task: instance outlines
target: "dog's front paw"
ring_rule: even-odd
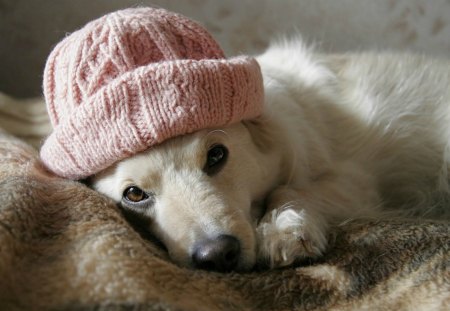
[[[258,259],[264,262],[268,262],[271,268],[286,266],[292,264],[296,259],[318,257],[325,249],[327,244],[326,235],[326,223],[320,215],[315,215],[306,209],[302,208],[299,201],[286,201],[277,208],[270,210],[263,218],[256,229],[258,242]],[[271,204],[276,203],[272,200]],[[281,196],[277,195],[278,199]]]

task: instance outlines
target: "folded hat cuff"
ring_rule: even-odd
[[[118,77],[89,97],[56,125],[53,132],[47,139],[41,149],[41,157],[45,165],[57,175],[75,180],[90,176],[110,166],[116,162],[171,138],[207,128],[224,126],[239,121],[256,117],[262,112],[263,102],[263,83],[259,65],[254,58],[247,57],[237,57],[229,59],[186,60],[165,61],[137,68]]]

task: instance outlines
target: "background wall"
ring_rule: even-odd
[[[184,14],[199,21],[209,29],[222,46],[228,55],[243,53],[259,53],[276,37],[297,32],[309,41],[318,43],[325,51],[337,52],[367,49],[413,50],[443,57],[450,56],[450,0],[182,0],[143,0],[139,1],[125,0],[0,0],[0,90],[20,97],[41,95],[41,75],[46,57],[54,44],[67,34],[82,26],[88,21],[111,11],[132,6],[147,5],[167,8]]]

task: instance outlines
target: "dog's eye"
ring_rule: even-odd
[[[204,170],[208,175],[212,175],[220,171],[220,170],[224,165],[227,159],[228,155],[228,150],[225,146],[221,145],[213,145],[208,151],[207,156],[207,160],[205,165]]]
[[[140,202],[148,198],[148,196],[143,190],[138,187],[134,186],[133,186],[126,188],[123,194],[123,198],[127,201],[134,203]]]
[[[151,192],[145,192],[140,188],[136,186],[131,186],[126,188],[123,193],[121,202],[121,206],[125,208],[139,213],[151,210],[151,208],[155,202],[155,195]]]

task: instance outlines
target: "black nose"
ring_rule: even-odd
[[[196,245],[192,258],[195,267],[200,269],[217,271],[220,272],[229,272],[236,268],[239,259],[240,251],[240,243],[235,237],[228,235],[221,235],[214,239],[206,240],[202,241]]]

